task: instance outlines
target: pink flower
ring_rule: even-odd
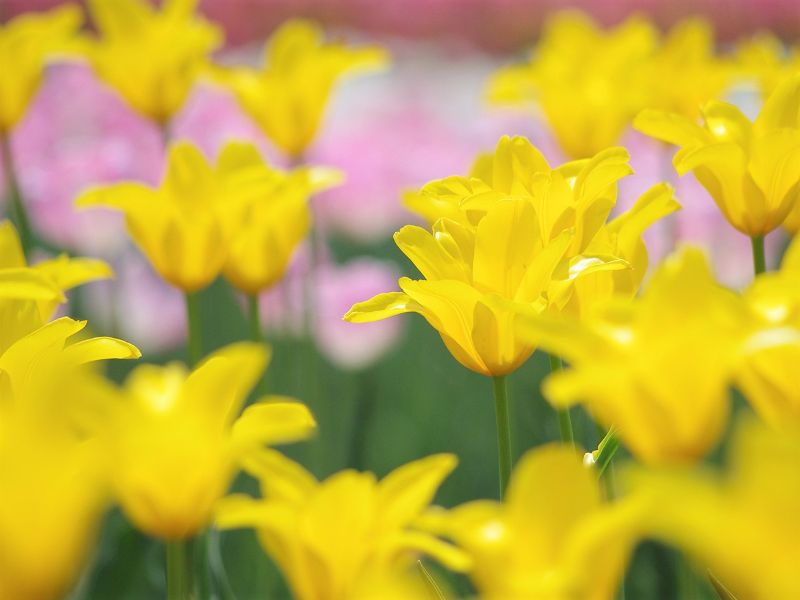
[[[316,275],[316,291],[317,311],[315,336],[319,349],[333,363],[342,369],[353,370],[363,369],[378,360],[395,345],[401,332],[402,322],[398,319],[389,319],[373,323],[357,324],[345,322],[341,319],[354,303],[395,287],[398,276],[395,266],[370,258],[357,258],[343,265],[322,264]]]

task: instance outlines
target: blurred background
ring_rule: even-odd
[[[496,494],[494,419],[490,382],[455,363],[434,331],[419,317],[409,316],[361,326],[340,320],[352,303],[395,288],[399,275],[415,276],[413,268],[393,245],[391,233],[416,219],[401,206],[401,193],[435,178],[466,173],[477,152],[492,149],[501,134],[527,135],[555,165],[564,161],[547,128],[534,114],[489,107],[484,98],[485,82],[495,69],[523,59],[549,13],[574,6],[611,25],[638,11],[666,27],[688,16],[703,15],[713,22],[722,44],[766,29],[791,41],[800,29],[800,4],[795,0],[583,0],[201,0],[201,11],[226,29],[228,42],[219,59],[227,63],[257,63],[264,40],[276,26],[293,15],[317,18],[336,36],[388,46],[394,64],[386,72],[349,81],[337,90],[319,136],[307,156],[308,163],[338,167],[346,173],[346,184],[314,198],[315,217],[326,242],[312,290],[317,308],[312,339],[301,337],[303,278],[309,250],[301,249],[285,282],[260,300],[274,354],[266,384],[270,392],[294,395],[309,404],[321,423],[318,439],[287,450],[321,477],[349,466],[382,474],[409,460],[440,451],[457,453],[461,465],[445,484],[437,500],[446,506]],[[74,291],[69,315],[88,319],[95,333],[120,336],[138,345],[150,363],[184,358],[185,320],[182,295],[159,280],[143,257],[130,245],[120,216],[100,211],[76,212],[71,203],[86,185],[130,179],[156,183],[162,175],[163,149],[159,131],[131,111],[83,65],[69,64],[52,67],[34,105],[12,138],[21,182],[37,235],[54,248],[103,258],[113,265],[118,278]],[[163,586],[160,549],[112,514],[92,577],[83,582],[76,598],[157,598]],[[703,190],[689,179],[674,182],[684,209],[672,222],[648,234],[653,265],[666,249],[664,228],[707,247],[720,277],[734,287],[750,279],[750,242],[727,225]],[[193,140],[211,157],[227,139],[254,140],[276,164],[282,160],[229,94],[201,83],[174,124],[174,137]],[[548,366],[538,354],[511,378],[515,453],[559,437],[555,416],[541,397],[537,387]],[[286,598],[281,582],[249,531],[226,533],[220,543],[234,598]],[[242,301],[225,283],[219,282],[201,293],[205,351],[248,336]],[[676,556],[649,543],[639,549],[627,582],[629,598],[672,599],[684,583],[675,574]],[[619,205],[624,208],[664,174],[664,149],[630,131],[622,142],[631,152],[637,174],[622,184]],[[59,4],[52,0],[0,0],[0,18]],[[577,414],[576,435],[589,450],[598,443],[593,424]],[[758,106],[755,91],[736,88],[735,99],[747,112]],[[119,378],[132,366],[123,362],[110,367]],[[769,241],[773,250],[783,244],[779,234]],[[253,484],[243,478],[236,486],[247,491]],[[463,582],[453,581],[456,591],[467,592]]]

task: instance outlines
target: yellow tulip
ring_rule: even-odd
[[[283,397],[265,397],[239,414],[249,392],[264,369],[269,354],[262,345],[238,342],[212,354],[190,374],[182,364],[172,363],[165,366],[144,365],[132,371],[121,390],[109,388],[97,397],[98,412],[109,414],[97,420],[96,434],[107,451],[114,493],[125,514],[137,528],[150,535],[172,541],[188,539],[210,524],[215,504],[226,492],[237,471],[236,463],[243,456],[266,444],[282,444],[307,438],[315,429],[314,419],[304,405]]]
[[[47,62],[58,52],[69,50],[75,41],[82,22],[82,16],[79,7],[69,5],[44,13],[29,13],[16,17],[0,27],[0,60],[3,66],[0,72],[0,135],[5,136],[19,123],[39,88]]]
[[[233,92],[241,105],[274,144],[292,158],[299,159],[312,142],[320,127],[328,101],[335,86],[344,76],[384,67],[388,61],[387,53],[379,47],[354,48],[337,41],[326,41],[322,27],[307,20],[294,19],[285,23],[274,33],[264,49],[261,69],[238,67],[218,71],[217,78]]]
[[[638,18],[631,18],[614,28],[604,32],[583,13],[565,12],[552,17],[546,24],[541,39],[528,64],[501,69],[489,83],[489,99],[496,103],[526,104],[537,103],[563,151],[571,158],[585,158],[617,143],[636,112],[646,105],[648,90],[645,68],[656,46],[658,34],[652,25]]]
[[[659,109],[683,115],[692,119],[699,117],[701,107],[709,101],[719,99],[732,82],[734,71],[732,62],[716,55],[714,33],[711,23],[701,18],[692,18],[680,22],[671,28],[647,67],[650,93],[647,103],[648,108]]]
[[[423,522],[427,526],[450,537],[473,558],[470,576],[484,600],[567,600],[578,598],[585,600],[604,600],[613,598],[636,538],[640,508],[637,502],[625,500],[611,504],[602,501],[596,473],[584,466],[579,455],[571,448],[549,445],[529,451],[516,466],[504,502],[480,500],[464,504],[443,515],[430,514]]]
[[[195,292],[209,285],[220,273],[225,263],[230,245],[237,232],[242,213],[252,200],[261,198],[270,188],[274,174],[263,162],[254,163],[252,145],[231,142],[222,149],[215,165],[210,164],[196,147],[188,143],[176,143],[170,149],[166,175],[157,190],[135,182],[114,184],[88,190],[76,200],[78,206],[105,206],[121,210],[125,215],[129,233],[156,270],[167,282],[186,292]]]
[[[223,267],[223,274],[233,286],[247,294],[254,295],[275,285],[283,276],[296,249],[310,231],[312,214],[308,203],[311,193],[336,185],[341,181],[342,177],[339,171],[317,167],[296,169],[289,173],[268,166],[252,146],[249,159],[243,156],[241,165],[250,164],[256,172],[261,171],[272,183],[262,196],[252,198],[240,213],[240,218]]]
[[[745,75],[755,80],[762,98],[768,98],[781,82],[800,71],[800,47],[796,46],[786,48],[783,42],[772,34],[761,32],[753,37],[738,44],[736,56],[740,71]]]
[[[735,228],[749,236],[760,237],[779,227],[797,202],[800,181],[800,75],[784,81],[767,100],[755,122],[751,122],[733,105],[716,101],[708,103],[702,111],[704,124],[700,126],[686,117],[653,110],[645,110],[637,116],[634,126],[648,135],[681,147],[672,162],[680,175],[691,171],[712,197],[725,217]]]
[[[698,249],[686,248],[665,260],[655,273],[641,298],[633,301],[612,301],[604,307],[596,307],[593,315],[581,320],[542,316],[529,309],[519,318],[518,327],[524,339],[536,340],[543,348],[566,359],[572,368],[550,376],[544,383],[543,391],[549,401],[560,408],[583,402],[597,421],[607,428],[614,425],[618,436],[636,458],[645,463],[685,462],[699,459],[714,446],[724,429],[729,411],[728,388],[743,343],[752,331],[753,323],[747,308],[740,297],[717,284],[702,253]]]
[[[81,427],[90,420],[84,402],[94,391],[85,384],[91,379],[79,377],[82,364],[113,358],[138,358],[139,350],[124,341],[111,338],[92,338],[72,343],[71,339],[86,323],[63,317],[9,343],[5,329],[0,364],[0,487],[0,535],[3,550],[0,554],[0,597],[18,600],[54,600],[63,597],[79,574],[88,554],[108,499],[108,488],[103,465],[103,454],[94,441],[85,439]]]
[[[713,474],[703,471],[668,471],[632,472],[628,477],[632,492],[645,498],[650,505],[643,523],[647,535],[682,549],[690,554],[728,588],[735,598],[755,600],[800,598],[800,582],[797,577],[797,566],[800,562],[800,549],[797,543],[800,526],[797,507],[800,502],[800,475],[797,466],[800,461],[800,438],[797,431],[778,433],[755,423],[747,422],[738,427],[733,439],[725,473]]]
[[[180,110],[199,75],[207,66],[210,53],[221,45],[223,36],[220,28],[194,14],[197,0],[165,0],[159,12],[146,0],[88,0],[89,11],[101,37],[86,41],[86,55],[98,77],[116,90],[135,111],[163,126]]]
[[[616,181],[630,173],[627,153],[621,148],[611,148],[591,158],[551,169],[539,152],[526,139],[503,137],[494,154],[480,156],[470,177],[453,177],[430,183],[406,201],[433,222],[431,234],[420,227],[406,226],[395,235],[395,243],[418,268],[425,280],[400,279],[401,292],[382,294],[354,306],[344,318],[356,322],[373,321],[406,312],[418,312],[439,332],[452,355],[468,369],[489,376],[506,375],[520,366],[536,348],[532,340],[522,341],[516,333],[514,306],[531,306],[539,312],[549,309],[582,310],[579,298],[587,305],[595,287],[611,293],[620,285],[624,294],[640,280],[645,270],[616,280],[611,273],[630,269],[630,263],[607,250],[619,251],[641,268],[647,264],[640,242],[641,231],[654,219],[677,208],[667,188],[661,187],[645,196],[632,214],[603,225],[616,200]],[[574,293],[574,284],[593,275],[608,277],[595,280]]]
[[[797,359],[800,355],[800,286],[797,279],[800,274],[800,240],[795,238],[784,255],[780,271],[760,274],[745,292],[744,296],[757,320],[756,329],[743,348],[742,364],[737,371],[736,383],[760,417],[767,423],[777,429],[794,428],[800,426],[800,392],[795,384]]]
[[[260,480],[263,500],[236,494],[223,500],[218,509],[217,524],[223,528],[252,527],[257,531],[261,544],[281,570],[296,600],[348,600],[354,597],[375,598],[361,592],[367,582],[382,578],[409,566],[417,553],[427,554],[455,571],[463,570],[469,566],[468,558],[460,551],[430,534],[414,528],[413,524],[427,508],[442,481],[456,465],[456,456],[442,454],[415,461],[400,467],[378,482],[373,474],[345,470],[320,483],[300,465],[274,451],[264,451],[245,461],[245,470]]]

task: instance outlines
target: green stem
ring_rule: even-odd
[[[603,476],[606,470],[611,464],[613,458],[619,446],[619,442],[614,427],[611,427],[598,445],[598,452],[596,460],[596,466],[599,478]]]
[[[755,275],[757,275],[766,272],[764,236],[752,236],[751,240],[754,270]]]
[[[562,443],[575,446],[574,435],[569,408],[556,409],[559,423],[560,435]],[[557,356],[549,354],[550,369],[552,373],[559,371],[563,368],[562,360]]]
[[[191,596],[191,584],[192,576],[191,572],[187,542],[183,541],[171,541],[166,543],[166,565],[167,587],[167,600],[190,600]]]
[[[493,381],[494,398],[495,400],[498,456],[500,491],[500,498],[503,499],[511,474],[512,464],[510,420],[506,376],[494,376]]]
[[[9,135],[0,135],[0,145],[2,149],[3,170],[6,178],[9,206],[9,211],[15,223],[25,255],[29,257],[31,251],[33,247],[33,236],[20,188]]]
[[[248,318],[251,340],[258,343],[262,343],[264,339],[260,317],[259,306],[259,299],[257,294],[252,294],[247,296],[248,310]]]
[[[190,366],[194,367],[200,362],[202,355],[201,322],[199,311],[199,296],[197,292],[191,293],[187,292],[185,295],[188,330],[188,358]]]

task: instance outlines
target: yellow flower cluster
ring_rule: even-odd
[[[426,223],[398,230],[393,240],[421,276],[353,306],[344,319],[365,323],[413,311],[427,320],[460,365],[495,380],[501,500],[474,500],[450,509],[432,507],[437,491],[459,462],[454,454],[436,454],[399,466],[384,477],[347,468],[322,479],[271,447],[307,439],[317,430],[311,411],[293,398],[272,394],[250,399],[271,356],[265,344],[239,341],[216,350],[190,369],[179,362],[137,366],[118,384],[105,376],[98,362],[141,357],[138,349],[121,339],[83,335],[87,322],[53,316],[70,288],[113,275],[102,260],[61,256],[29,265],[12,224],[0,225],[0,599],[45,600],[65,597],[87,563],[106,510],[115,505],[139,531],[167,543],[169,597],[192,598],[186,543],[211,529],[253,529],[297,600],[384,600],[426,598],[436,578],[413,579],[414,564],[423,556],[467,577],[485,600],[609,600],[615,596],[636,543],[653,538],[691,555],[732,597],[768,600],[799,598],[800,410],[800,238],[792,241],[777,272],[763,273],[763,237],[783,224],[794,233],[800,226],[800,83],[795,56],[781,57],[772,38],[761,37],[741,47],[737,59],[717,55],[711,27],[699,20],[685,21],[661,37],[652,24],[637,17],[606,31],[575,12],[551,19],[529,64],[501,71],[490,84],[493,99],[537,102],[571,161],[554,167],[527,138],[503,136],[494,151],[479,155],[468,174],[437,179],[406,195],[403,202]],[[327,40],[317,24],[292,20],[272,35],[260,69],[211,66],[209,54],[223,42],[219,28],[196,15],[196,0],[166,0],[158,10],[143,0],[89,0],[98,35],[81,38],[79,14],[73,7],[13,20],[0,31],[0,135],[5,138],[24,115],[53,54],[78,54],[137,111],[166,130],[203,73],[229,89],[277,147],[298,164],[317,133],[332,92],[343,75],[386,65],[385,51]],[[131,181],[93,188],[80,195],[78,206],[107,206],[123,212],[130,235],[164,280],[192,296],[220,276],[252,299],[282,279],[293,254],[311,228],[310,195],[342,180],[338,171],[300,166],[287,172],[269,165],[253,145],[230,141],[211,162],[189,141],[169,144],[164,178],[156,188]],[[632,174],[628,151],[614,145],[629,125],[680,149],[673,160],[678,173],[692,172],[733,226],[753,239],[757,276],[742,292],[722,287],[701,249],[680,247],[650,273],[643,232],[680,208],[668,183],[655,184],[625,211],[615,211],[620,180]],[[550,353],[554,372],[542,381],[543,396],[560,414],[563,443],[527,448],[513,473],[506,377],[521,367],[538,348]],[[742,72],[758,76],[765,103],[754,122],[719,97]],[[712,474],[701,464],[730,431],[731,388],[736,388],[754,412],[735,425],[726,466]],[[580,456],[567,409],[578,404],[607,435],[597,451]],[[629,453],[621,490],[614,490],[610,459],[618,443]],[[259,497],[230,492],[240,472],[258,481]]]

